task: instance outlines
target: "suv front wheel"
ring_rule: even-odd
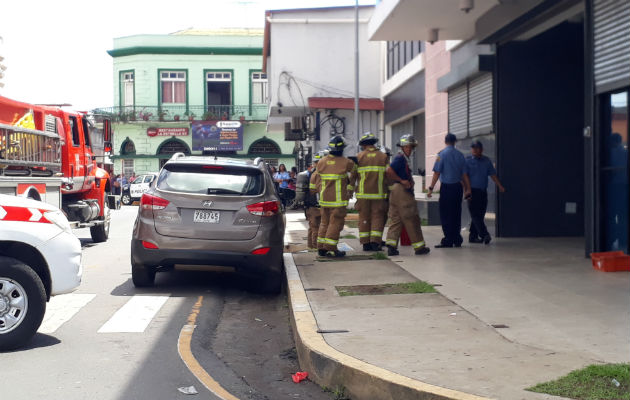
[[[0,351],[12,350],[24,345],[34,336],[42,322],[46,307],[46,294],[43,283],[35,271],[27,265],[13,258],[0,256]]]

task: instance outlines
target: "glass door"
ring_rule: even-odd
[[[621,250],[628,253],[628,238],[630,229],[628,221],[629,197],[629,186],[628,177],[629,173],[628,150],[629,116],[628,110],[629,90],[605,95],[603,105],[603,128],[600,146],[601,150],[600,178],[602,201],[602,227],[603,239],[602,246],[605,251],[612,251]]]

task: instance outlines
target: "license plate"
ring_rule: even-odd
[[[220,212],[216,211],[196,210],[194,212],[193,222],[198,223],[219,223]]]

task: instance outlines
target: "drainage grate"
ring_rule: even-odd
[[[493,324],[491,325],[493,328],[500,329],[504,328],[508,328],[510,327],[504,324]]]
[[[306,288],[303,290],[308,291],[322,291],[326,289],[322,288]]]
[[[317,333],[323,334],[328,333],[349,333],[349,331],[347,330],[323,330],[319,329],[321,330],[317,330]]]
[[[382,252],[381,255],[377,255],[378,253],[370,255],[350,255],[342,257],[336,258],[328,257],[324,257],[318,256],[315,261],[322,262],[333,262],[356,261],[379,260],[384,260],[388,259]]]

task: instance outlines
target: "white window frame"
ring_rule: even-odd
[[[122,92],[123,98],[121,103],[123,107],[133,107],[135,102],[135,91],[134,87],[135,83],[134,78],[134,72],[130,71],[126,71],[128,72],[123,72],[121,77],[122,83]]]
[[[257,72],[251,72],[251,78],[252,104],[268,104],[268,81],[267,74],[259,71]],[[257,99],[255,95],[256,91],[254,89],[257,85],[260,86],[260,93],[262,98]]]
[[[175,82],[184,82],[184,98],[186,98],[187,92],[186,94],[187,89],[186,84],[187,76],[186,71],[169,70],[167,71],[160,71],[160,88],[161,94],[160,99],[162,104],[185,104],[185,101],[181,103],[175,102]],[[171,82],[172,89],[171,90],[171,97],[170,101],[164,101],[164,95],[162,86],[163,82]]]
[[[228,71],[208,71],[210,72],[206,72],[206,81],[211,82],[231,82],[232,80],[232,73]]]
[[[130,177],[134,171],[134,159],[122,159],[122,173],[123,173],[125,177]]]

